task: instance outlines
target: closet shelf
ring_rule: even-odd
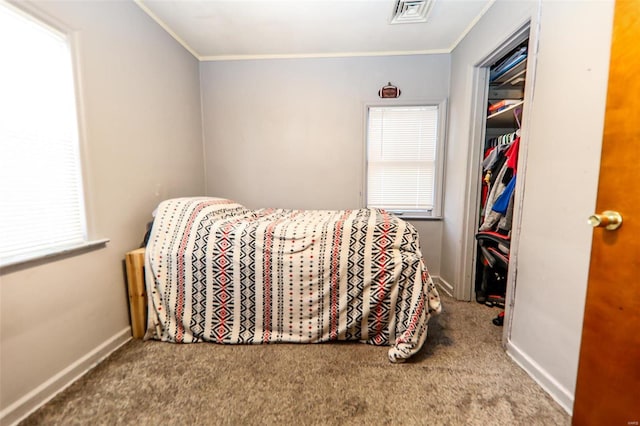
[[[487,119],[487,126],[497,128],[518,128],[517,123],[515,119],[514,113],[517,108],[521,108],[524,102],[522,101],[517,103],[495,113],[488,116]]]
[[[490,86],[494,89],[500,88],[504,86],[509,87],[523,87],[526,75],[526,71],[527,59],[525,59],[519,63],[511,69],[490,83]]]

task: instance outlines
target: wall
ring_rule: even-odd
[[[250,207],[272,207],[314,209],[343,209],[360,207],[364,173],[364,145],[365,105],[370,102],[381,103],[376,91],[390,81],[402,90],[401,98],[385,103],[438,100],[448,97],[450,62],[448,54],[411,56],[211,62],[201,64],[201,76],[208,194],[233,199]],[[416,221],[425,260],[433,275],[439,274],[441,221]]]
[[[465,272],[460,269],[462,253],[459,248],[463,238],[465,197],[458,189],[465,186],[469,146],[473,68],[496,48],[527,19],[531,19],[534,31],[539,27],[538,58],[534,80],[529,76],[526,84],[534,84],[533,95],[528,101],[528,123],[523,130],[523,143],[527,152],[525,184],[517,262],[516,296],[511,333],[507,343],[507,352],[519,363],[570,412],[573,404],[592,233],[585,221],[594,209],[602,134],[612,22],[613,3],[609,1],[589,2],[512,2],[498,0],[452,54],[450,137],[449,142],[441,275],[454,285],[470,285],[463,280]]]
[[[28,412],[130,336],[127,298],[123,266],[124,253],[140,245],[151,212],[163,197],[203,194],[204,190],[198,62],[159,27],[132,2],[57,2],[45,1],[32,6],[76,32],[85,120],[85,170],[93,237],[105,237],[111,240],[105,247],[71,256],[65,256],[2,270],[0,290],[1,333],[0,342],[0,423],[9,424]]]
[[[591,248],[592,230],[585,220],[594,213],[604,119],[613,16],[613,1],[585,2],[557,2],[544,0],[542,4],[538,63],[531,117],[530,138],[518,260],[516,298],[509,351],[529,371],[537,371],[539,381],[554,392],[562,404],[571,410],[574,395]]]

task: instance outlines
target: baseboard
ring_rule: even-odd
[[[66,388],[131,339],[131,328],[127,327],[116,334],[99,346],[63,370],[58,373],[42,384],[0,412],[0,424],[5,425],[14,425],[25,418],[30,414],[50,400]]]
[[[565,388],[560,384],[538,364],[516,346],[509,340],[506,346],[506,353],[555,400],[569,415],[572,415],[574,396]]]
[[[439,276],[432,276],[432,278],[437,287],[450,297],[453,297],[453,286],[441,277]]]

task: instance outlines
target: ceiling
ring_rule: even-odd
[[[134,0],[140,7],[198,59],[203,61],[272,58],[330,57],[449,53],[481,17],[495,0],[433,0],[425,23],[390,24],[397,0]],[[410,4],[416,0],[403,0]]]

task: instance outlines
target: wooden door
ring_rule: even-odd
[[[593,240],[573,417],[573,425],[640,425],[640,0],[617,0],[615,7],[615,13],[600,174],[596,211],[612,210],[620,212],[623,218],[622,226],[616,230],[594,229]]]

